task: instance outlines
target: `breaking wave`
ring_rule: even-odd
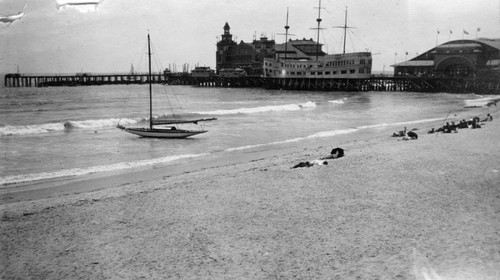
[[[495,96],[484,97],[475,99],[470,99],[464,100],[465,106],[466,107],[482,107],[489,106],[495,104],[496,106],[496,102],[500,101],[500,97],[499,95],[495,95]]]
[[[266,106],[247,108],[230,109],[224,110],[220,110],[201,112],[197,112],[198,114],[211,115],[219,115],[242,114],[247,114],[262,113],[269,112],[292,111],[296,111],[304,109],[312,109],[318,106],[317,104],[311,101],[301,104],[290,104],[270,106]]]
[[[115,126],[119,121],[121,125],[122,124],[134,124],[139,122],[138,120],[128,119],[120,119],[113,118],[109,119],[88,120],[78,121],[70,121],[54,123],[50,123],[33,125],[13,126],[9,125],[8,126],[0,127],[0,136],[24,135],[33,134],[47,133],[57,131],[61,131],[69,129],[78,128],[88,129],[91,128],[110,127]]]
[[[328,101],[329,103],[336,104],[344,104],[344,100],[342,99],[338,99],[336,100],[332,100]],[[344,99],[346,99],[345,97]]]
[[[28,182],[58,178],[62,177],[88,175],[87,174],[120,170],[129,169],[166,163],[182,159],[198,157],[208,155],[206,154],[184,154],[186,155],[181,155],[157,158],[153,159],[135,161],[131,162],[123,162],[114,164],[93,166],[84,168],[75,168],[62,170],[51,172],[44,172],[31,174],[11,175],[13,176],[0,177],[0,186],[4,185]]]

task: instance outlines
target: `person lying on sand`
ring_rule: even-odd
[[[404,130],[400,131],[397,134],[396,132],[392,134],[392,137],[402,137],[406,136],[406,131],[407,133],[406,127],[404,127]]]
[[[310,167],[316,165],[328,165],[328,161],[314,160],[309,162],[310,161],[301,162],[298,164],[290,168],[292,168],[292,169],[304,167]]]
[[[492,121],[493,120],[492,116],[488,113],[485,119],[481,120],[481,122]]]
[[[330,154],[324,157],[322,157],[318,160],[309,161],[303,162],[301,162],[290,168],[293,168],[291,169],[302,167],[310,167],[316,165],[328,165],[328,163],[325,159],[336,159],[344,156],[344,150],[338,147],[331,150]]]

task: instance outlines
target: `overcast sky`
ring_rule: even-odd
[[[315,30],[318,0],[105,0],[96,7],[75,9],[70,6],[57,6],[72,1],[54,0],[0,0],[0,46],[0,73],[17,72],[17,66],[21,73],[64,73],[89,72],[94,73],[129,72],[132,62],[137,70],[145,70],[146,35],[149,29],[159,66],[164,68],[175,63],[179,71],[182,63],[189,63],[192,69],[195,65],[215,67],[215,55],[217,38],[222,34],[225,22],[229,23],[233,37],[240,41],[251,42],[256,34],[257,38],[264,34],[278,43],[285,42],[284,29],[287,6],[289,10],[289,32],[296,35],[291,39],[316,38]],[[411,58],[432,48],[448,40],[475,39],[477,28],[481,28],[478,37],[500,38],[500,0],[322,0],[322,28],[319,41],[324,44],[323,50],[332,53],[342,52],[342,30],[331,27],[344,24],[344,8],[348,5],[348,25],[356,27],[348,32],[347,51],[371,51],[373,55],[373,70],[392,71],[391,64]],[[9,23],[7,16],[22,15],[19,19]],[[436,37],[438,29],[441,33]]]

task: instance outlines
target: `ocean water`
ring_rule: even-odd
[[[272,149],[275,144],[296,142],[318,137],[327,137],[389,125],[401,125],[443,119],[451,112],[457,113],[463,110],[466,102],[482,96],[441,93],[431,94],[400,92],[327,92],[283,91],[254,88],[202,88],[186,86],[167,87],[154,84],[154,116],[174,113],[179,116],[194,117],[217,117],[218,121],[208,122],[203,125],[210,132],[186,139],[155,139],[141,138],[117,129],[116,125],[146,126],[148,115],[148,85],[117,85],[113,86],[26,88],[0,88],[0,142],[2,155],[0,159],[0,187],[20,183],[100,172],[117,171],[166,163],[217,153],[227,153],[255,148]]]

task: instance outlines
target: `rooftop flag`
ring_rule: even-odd
[[[464,34],[469,35],[469,34],[464,28],[463,32]]]

